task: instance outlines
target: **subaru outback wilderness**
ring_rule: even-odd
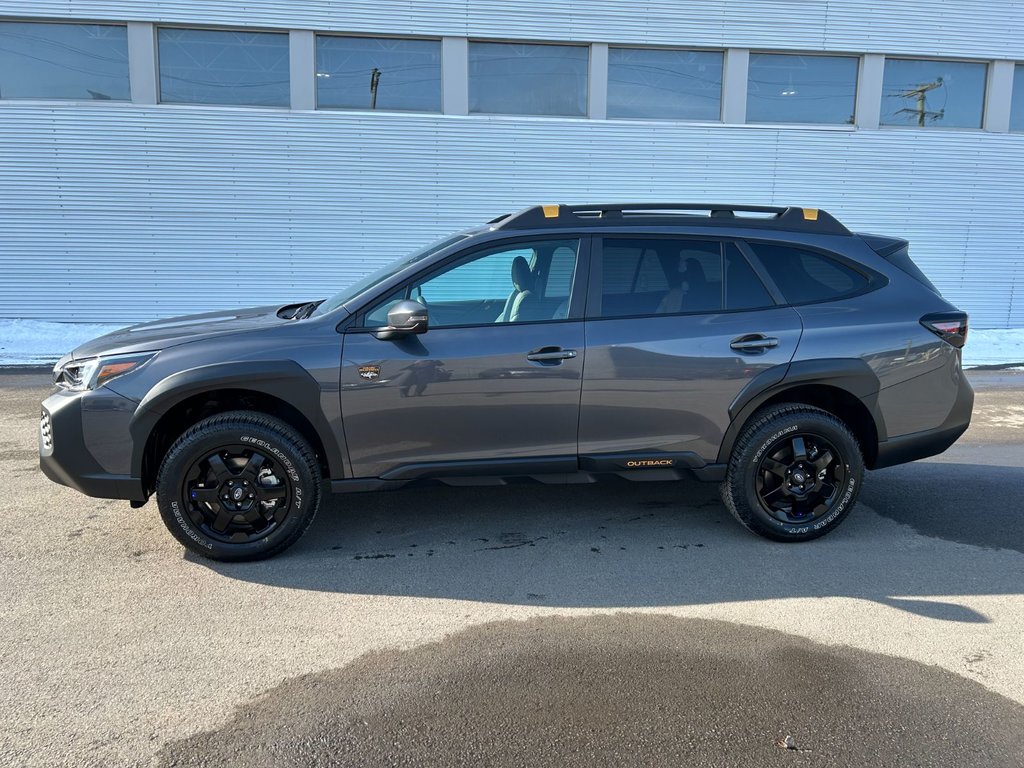
[[[62,358],[53,370],[57,390],[43,403],[39,435],[42,471],[51,479],[89,495],[130,500],[138,508],[154,493],[165,525],[186,548],[213,559],[242,560],[272,556],[295,542],[312,522],[324,491],[374,491],[429,480],[459,485],[531,478],[544,483],[585,483],[609,474],[633,480],[696,478],[720,483],[723,502],[740,523],[760,535],[779,541],[809,541],[837,527],[855,505],[865,468],[874,469],[941,453],[966,430],[974,394],[960,367],[968,317],[945,300],[909,257],[905,239],[852,233],[826,212],[803,207],[649,204],[532,207],[446,239],[369,275],[328,300],[199,315],[138,325],[90,341]]]

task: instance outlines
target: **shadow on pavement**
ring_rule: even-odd
[[[860,499],[880,514],[912,527],[921,534],[977,546],[1012,549],[1024,553],[1024,468],[934,461],[902,465],[868,474]]]
[[[987,495],[997,504],[1011,505],[1011,493],[1024,486],[1024,469],[915,464],[893,473],[869,473],[865,498],[841,527],[824,539],[800,545],[774,544],[746,532],[730,517],[719,500],[716,486],[700,483],[632,483],[558,487],[527,485],[480,488],[435,488],[328,497],[318,519],[300,543],[279,558],[257,563],[223,564],[194,560],[230,578],[295,589],[375,595],[394,595],[568,607],[653,607],[797,597],[848,597],[869,600],[940,621],[988,622],[985,615],[949,600],[948,595],[1024,594],[1024,573],[1017,553],[951,546],[941,539],[916,537],[898,521],[958,542],[994,545],[998,537],[988,532],[977,512],[956,501],[969,478],[991,471],[994,479]],[[921,486],[920,498],[906,489]]]

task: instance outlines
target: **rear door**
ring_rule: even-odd
[[[353,476],[408,479],[427,474],[522,474],[575,471],[579,405],[584,356],[582,309],[586,293],[585,258],[588,240],[561,234],[547,238],[519,239],[465,253],[419,277],[369,308],[345,334],[340,396]],[[370,330],[385,325],[389,306],[407,297],[423,302],[429,310],[429,331],[393,340],[378,340]]]
[[[587,360],[581,398],[579,445],[582,466],[603,469],[629,469],[646,466],[682,467],[714,462],[729,421],[728,406],[748,382],[762,370],[791,361],[801,336],[801,319],[794,309],[778,305],[737,241],[673,236],[606,236],[594,240],[586,323]]]

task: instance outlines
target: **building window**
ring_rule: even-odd
[[[127,34],[127,26],[105,25],[17,22],[0,22],[0,99],[130,100]]]
[[[927,60],[893,59],[885,60],[881,125],[951,128],[981,128],[988,65],[981,63]]]
[[[1011,104],[1010,131],[1024,132],[1024,64],[1017,64],[1014,70],[1014,74]]]
[[[578,117],[587,115],[587,83],[589,60],[589,48],[582,46],[535,44],[469,42],[469,111],[475,113],[571,116]]]
[[[431,40],[324,36],[318,34],[316,46],[317,107],[322,108],[397,110],[440,112],[441,108],[441,41]]]
[[[609,51],[608,72],[608,98],[607,113],[609,117],[696,120],[720,120],[721,107],[723,52],[718,52],[610,47]]]
[[[779,54],[754,54],[750,56],[748,76],[747,122],[823,124],[854,124],[858,63],[858,57],[842,56]]]
[[[288,107],[290,100],[289,59],[289,36],[285,33],[278,33],[162,28],[158,30],[160,95],[161,101],[176,103]]]

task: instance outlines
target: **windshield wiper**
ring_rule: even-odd
[[[310,302],[299,307],[294,314],[292,319],[297,320],[307,319],[323,302],[325,300],[318,300]]]

